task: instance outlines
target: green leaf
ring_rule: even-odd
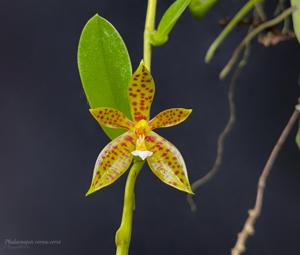
[[[218,0],[191,0],[191,2],[189,6],[190,11],[193,17],[194,18],[199,20],[203,18],[211,8],[213,8],[218,2]]]
[[[296,137],[296,142],[298,146],[299,150],[300,148],[300,123],[299,121],[299,126],[298,131]]]
[[[96,14],[88,21],[83,30],[80,38],[78,50],[78,66],[81,79],[88,102],[91,108],[102,107],[110,107],[115,108],[123,112],[126,116],[130,117],[130,111],[127,92],[128,83],[132,73],[131,63],[127,49],[121,37],[116,29],[108,21]],[[108,136],[112,139],[125,132],[124,130],[107,128],[102,126],[103,129]]]
[[[297,6],[298,9],[294,12],[292,16],[293,20],[293,24],[295,33],[299,43],[300,43],[300,0],[291,0],[291,5],[293,6]]]
[[[188,6],[190,4],[191,0],[176,0],[166,11],[163,16],[159,23],[157,30],[152,36],[151,38],[151,42],[154,46],[158,46],[164,44],[168,39],[169,34],[176,23],[185,10]]]

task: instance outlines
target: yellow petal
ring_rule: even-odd
[[[109,185],[117,180],[129,167],[132,161],[133,155],[130,153],[134,150],[136,137],[131,131],[127,131],[127,132],[118,137],[108,144],[101,152],[98,157],[95,165],[94,170],[91,187],[90,188],[86,195],[88,195],[104,187]]]
[[[172,108],[161,112],[152,119],[149,124],[151,128],[151,129],[168,127],[176,125],[182,122],[188,118],[192,111],[191,109],[179,108]]]
[[[90,109],[90,111],[93,116],[97,121],[99,124],[112,128],[124,128],[129,129],[134,126],[133,125],[132,121],[131,121],[121,112],[115,109],[106,107],[100,107],[98,108]]]
[[[129,83],[128,94],[131,111],[132,117],[136,122],[143,119],[145,120],[149,120],[151,106],[155,92],[155,85],[152,77],[150,73],[145,66],[143,62],[141,62],[138,68],[133,75]]]
[[[153,155],[147,158],[148,163],[150,167],[153,172],[160,180],[169,185],[175,188],[188,193],[193,194],[189,183],[187,171],[184,160],[182,156],[176,147],[171,143],[162,137],[155,133],[156,132],[151,131],[149,135],[147,135],[145,139],[147,147],[149,151],[153,152]]]

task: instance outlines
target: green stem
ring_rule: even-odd
[[[255,10],[257,14],[261,21],[263,21],[267,20],[267,18],[266,14],[264,10],[263,2],[261,2],[256,4],[255,5]]]
[[[210,62],[214,55],[216,51],[227,36],[236,25],[253,7],[255,5],[262,0],[249,0],[238,12],[223,30],[220,34],[211,45],[208,50],[205,57],[205,61],[206,63]]]
[[[254,29],[249,33],[246,36],[234,51],[230,59],[221,72],[219,76],[220,80],[224,79],[231,70],[234,65],[238,59],[240,54],[240,53],[245,46],[246,45],[250,43],[252,39],[256,37],[259,33],[270,27],[272,27],[281,22],[286,18],[292,14],[298,8],[295,6],[291,6],[281,13],[281,14],[274,18],[270,20],[263,23]]]
[[[134,190],[136,179],[144,163],[145,162],[139,159],[135,159],[127,178],[124,197],[124,204],[123,209],[122,220],[119,228],[116,233],[115,240],[117,249],[116,250],[116,255],[128,255],[129,248],[131,239],[132,225],[133,211],[135,208],[135,199]],[[148,0],[144,34],[144,55],[143,59],[146,66],[150,72],[151,66],[151,53],[152,48],[151,43],[151,35],[154,31],[155,27],[155,20],[156,12],[157,0]]]
[[[124,197],[124,204],[123,209],[122,220],[119,228],[116,233],[115,240],[117,248],[116,255],[127,255],[129,248],[131,239],[132,225],[133,209],[134,211],[135,204],[134,189],[137,176],[141,169],[143,165],[144,161],[138,159],[134,161],[127,178]]]
[[[155,27],[155,20],[156,12],[157,0],[148,0],[148,3],[146,17],[144,33],[144,62],[146,66],[149,70],[150,72],[151,66],[151,55],[152,51],[151,40],[151,35],[154,31]]]

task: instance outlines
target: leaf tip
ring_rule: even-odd
[[[98,13],[94,14],[94,15],[91,19],[97,18],[97,19],[101,18],[100,19],[102,18],[100,14]]]

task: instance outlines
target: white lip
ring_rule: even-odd
[[[148,157],[152,156],[153,152],[149,151],[140,150],[136,150],[131,152],[133,154],[131,155],[138,156],[143,160],[144,160]]]

